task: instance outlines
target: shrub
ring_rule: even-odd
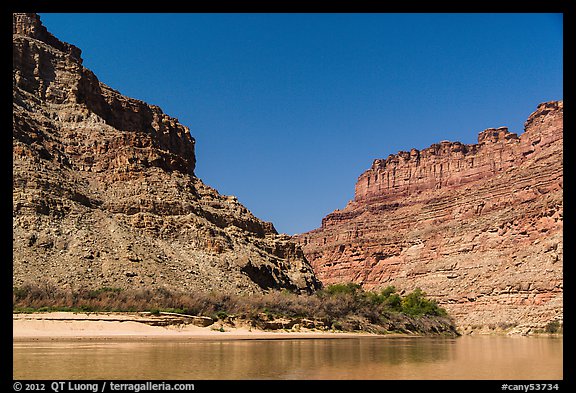
[[[435,301],[426,299],[425,294],[420,288],[416,288],[414,291],[404,297],[401,302],[402,310],[405,313],[409,315],[422,315],[445,316],[447,315],[446,311],[442,308],[439,307]]]
[[[353,283],[349,283],[337,284],[330,285],[323,289],[323,292],[328,295],[346,294],[350,294],[355,295],[361,288],[360,284]]]
[[[365,297],[372,303],[376,305],[383,305],[384,307],[394,311],[401,311],[401,297],[396,292],[396,288],[393,286],[389,286],[383,289],[382,289],[380,293],[370,292],[366,292]]]
[[[402,311],[402,299],[399,294],[394,293],[387,297],[384,303],[390,310],[399,312]]]
[[[220,310],[214,314],[214,318],[222,320],[228,317],[228,313],[226,311]]]
[[[397,290],[396,290],[395,286],[388,286],[381,291],[381,295],[383,298],[387,298],[396,293]]]
[[[562,331],[562,325],[557,321],[550,321],[546,326],[544,330],[547,333],[558,333]]]
[[[213,292],[176,292],[164,288],[136,290],[123,290],[116,288],[105,287],[91,290],[67,291],[45,284],[15,287],[13,291],[13,310],[28,312],[35,310],[78,310],[86,312],[105,311],[134,312],[149,310],[152,315],[157,315],[163,311],[175,312],[182,314],[208,316],[222,320],[231,315],[238,315],[250,319],[264,312],[271,318],[281,317],[319,319],[327,326],[343,329],[358,325],[372,324],[376,326],[387,326],[406,315],[417,317],[424,315],[439,316],[447,316],[446,311],[438,306],[435,301],[428,300],[419,288],[402,298],[394,286],[389,286],[378,292],[364,290],[358,283],[342,283],[328,286],[310,295],[299,295],[286,291],[271,291],[267,293],[248,295],[236,295]],[[550,325],[550,329],[554,329],[554,325]]]
[[[88,290],[87,294],[85,295],[90,299],[96,299],[107,293],[114,293],[112,294],[118,293],[122,291],[122,289],[118,288],[107,287],[103,287],[95,290]]]

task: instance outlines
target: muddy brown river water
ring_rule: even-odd
[[[242,379],[482,379],[523,379],[546,380],[563,378],[563,338],[552,337],[466,336],[458,338],[389,338],[373,337],[312,339],[242,340],[152,340],[144,341],[110,340],[14,341],[13,346],[13,379],[143,379],[147,380]]]

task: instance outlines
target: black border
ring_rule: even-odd
[[[467,388],[471,387],[471,381],[463,380],[432,380],[428,381],[414,380],[324,380],[208,380],[177,381],[159,380],[84,380],[80,381],[66,380],[16,380],[11,382],[13,387],[20,382],[22,386],[21,392],[31,392],[23,387],[27,384],[38,385],[44,385],[44,392],[54,392],[49,386],[55,382],[66,387],[59,392],[83,392],[79,390],[70,390],[66,388],[69,382],[73,384],[98,384],[98,393],[102,391],[105,382],[104,392],[122,392],[121,390],[110,390],[110,381],[116,384],[145,384],[149,382],[159,384],[167,384],[173,386],[178,384],[189,383],[194,384],[194,390],[176,390],[180,392],[228,392],[239,391],[246,392],[259,391],[272,392],[279,389],[294,389],[293,392],[299,393],[308,391],[316,393],[335,391],[353,392],[362,389],[370,389],[377,388],[406,390],[400,389],[425,389],[432,392],[456,392],[465,393]],[[563,381],[553,380],[480,380],[472,382],[474,391],[489,392],[526,392],[522,390],[503,390],[503,385],[551,385],[551,390],[544,390],[535,388],[525,393],[536,392],[563,392],[567,387]],[[148,390],[144,389],[139,392],[166,392],[171,390]],[[122,390],[126,392],[135,392],[128,390]],[[14,387],[12,391],[18,392]]]
[[[106,12],[155,12],[162,13],[173,12],[246,13],[291,12],[332,13],[376,13],[380,12],[409,13],[437,13],[441,12],[456,13],[498,13],[515,12],[564,13],[564,103],[567,110],[564,119],[568,126],[565,135],[564,156],[568,177],[575,167],[571,150],[574,128],[574,115],[572,95],[576,86],[574,79],[574,60],[576,32],[574,28],[574,2],[569,0],[530,1],[502,0],[467,1],[453,2],[447,1],[393,2],[357,0],[353,2],[332,2],[260,1],[220,1],[216,0],[184,1],[164,0],[160,2],[127,2],[104,0],[93,2],[33,1],[19,0],[3,6],[4,26],[7,39],[12,12]],[[559,381],[485,380],[345,380],[341,381],[327,380],[286,381],[282,380],[244,380],[154,381],[159,382],[176,383],[193,382],[197,391],[218,391],[225,389],[247,389],[267,391],[278,388],[317,392],[327,390],[346,391],[371,388],[412,389],[420,388],[436,391],[462,391],[467,388],[480,389],[487,392],[502,392],[502,384],[516,384],[527,385],[539,383],[559,384],[558,393],[574,385],[572,332],[574,327],[571,301],[574,297],[571,279],[575,276],[573,270],[572,243],[565,241],[564,276],[569,278],[564,281],[564,328],[566,332],[564,349],[564,379]],[[570,202],[563,207],[569,223],[573,213],[570,204],[574,197],[574,185],[569,181],[564,183],[565,200]],[[16,391],[11,374],[7,384],[7,391]],[[2,285],[7,300],[11,295],[11,286]],[[6,264],[6,277],[11,277],[11,264]],[[54,381],[18,381],[50,384]],[[572,233],[565,229],[565,239],[569,239]],[[134,383],[146,381],[127,380],[118,382]],[[11,323],[6,311],[6,324]],[[6,61],[7,68],[11,67],[7,56]],[[12,374],[11,368],[5,368],[6,372]],[[102,383],[102,381],[90,381],[85,383]],[[4,155],[11,162],[11,154]],[[9,78],[2,79],[8,85]],[[11,180],[11,171],[7,178]],[[3,146],[10,146],[8,142]]]
[[[478,0],[458,1],[436,0],[388,1],[366,0],[344,1],[309,1],[295,0],[291,1],[219,0],[180,1],[176,0],[150,1],[120,1],[102,0],[89,3],[81,1],[33,0],[20,0],[10,5],[14,12],[139,12],[172,13],[182,12],[239,13],[272,13],[276,12],[291,13],[313,12],[326,13],[365,13],[384,12],[407,13],[436,13],[440,12],[455,13],[531,12],[550,13],[559,13],[564,12],[569,8],[570,0],[551,0],[545,1],[539,0]]]

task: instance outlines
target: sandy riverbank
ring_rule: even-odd
[[[47,313],[13,314],[13,341],[20,341],[75,339],[79,340],[88,339],[128,339],[132,340],[145,339],[206,339],[210,340],[245,339],[284,339],[321,338],[346,338],[366,336],[378,336],[370,333],[348,333],[302,329],[298,331],[266,331],[243,326],[223,326],[218,323],[203,327],[188,323],[177,323],[166,326],[155,326],[158,322],[162,322],[162,318],[138,313],[83,313],[61,312],[49,312]],[[379,338],[397,335],[378,335]],[[220,329],[221,325],[224,331]]]

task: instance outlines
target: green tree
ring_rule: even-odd
[[[416,288],[414,291],[407,295],[402,299],[402,311],[410,315],[425,315],[446,316],[447,314],[445,310],[437,305],[436,301],[432,301],[425,298],[426,294],[419,288]]]

